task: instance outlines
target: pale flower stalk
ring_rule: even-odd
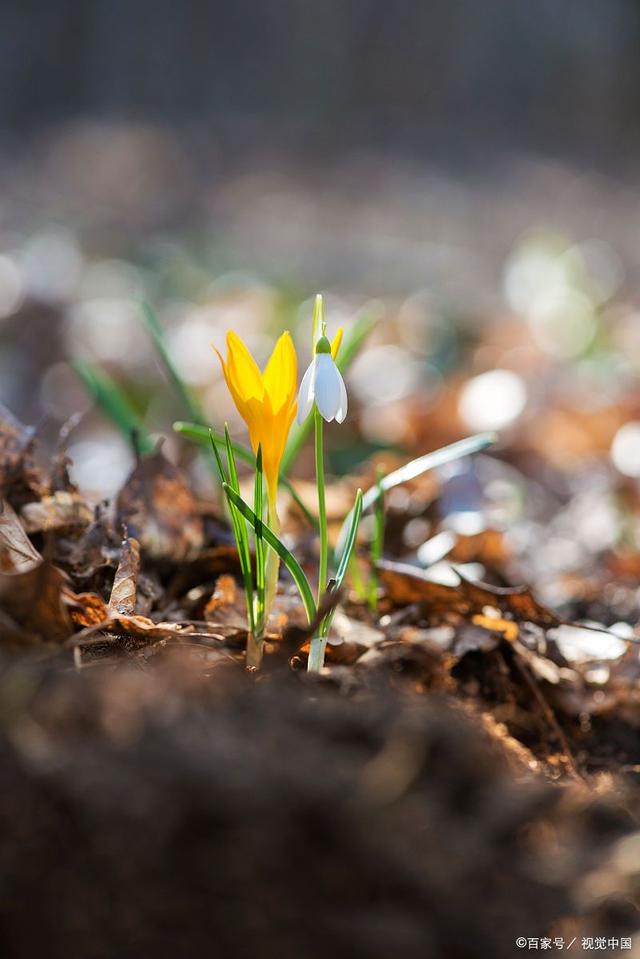
[[[318,497],[319,537],[320,543],[317,601],[318,608],[328,587],[328,539],[325,485],[323,429],[324,421],[342,423],[347,416],[348,400],[344,381],[335,361],[342,337],[341,328],[331,344],[327,337],[323,314],[323,300],[319,294],[315,299],[313,327],[315,340],[316,332],[320,330],[320,337],[314,344],[314,356],[304,375],[298,394],[297,422],[301,425],[312,412],[314,416],[315,440],[316,478]],[[320,624],[317,635],[311,639],[307,669],[311,672],[319,672],[323,665],[330,618],[326,616]]]

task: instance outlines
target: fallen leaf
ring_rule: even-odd
[[[504,563],[508,555],[504,534],[499,530],[488,528],[479,533],[471,535],[457,534],[454,545],[449,556],[452,562],[459,563],[479,562],[486,566],[496,567]]]
[[[155,622],[148,618],[139,615],[129,616],[111,615],[104,621],[89,627],[70,639],[73,646],[88,644],[96,634],[112,635],[142,640],[146,642],[182,638],[191,640],[200,639],[209,639],[234,645],[246,642],[246,630],[241,630],[235,627],[201,622],[184,621],[178,622]],[[101,641],[99,636],[96,641]]]
[[[235,625],[247,630],[247,620],[246,603],[244,591],[239,589],[233,576],[225,574],[218,577],[214,591],[205,608],[204,617],[207,622],[228,625]]]
[[[546,628],[560,625],[561,619],[538,602],[526,586],[501,588],[467,580],[458,572],[459,584],[455,586],[446,585],[431,580],[419,569],[402,564],[380,561],[377,566],[386,597],[396,606],[418,604],[434,614],[454,613],[466,619],[476,616],[486,616],[487,609],[495,610],[507,617],[536,624]]]
[[[99,569],[116,566],[118,561],[121,537],[116,537],[108,512],[100,505],[95,511],[91,525],[78,536],[71,539],[58,539],[57,544],[58,554],[73,571],[74,577],[85,580],[93,577]]]
[[[8,503],[4,501],[0,515],[0,606],[16,624],[36,633],[46,640],[62,641],[72,633],[72,623],[64,602],[64,590],[67,584],[67,578],[61,570],[44,560],[30,542],[15,512]]]
[[[103,599],[95,593],[77,593],[67,590],[64,597],[73,623],[77,626],[85,628],[102,624],[108,617],[107,607]]]
[[[108,605],[108,613],[129,616],[135,614],[137,598],[137,584],[140,567],[140,548],[137,540],[129,537],[122,544],[120,561],[116,572]]]
[[[36,466],[33,451],[35,430],[24,426],[0,403],[0,497],[8,500],[15,508],[39,498],[43,490],[40,474]]]
[[[41,500],[28,503],[22,507],[20,514],[26,530],[30,533],[69,530],[81,530],[91,525],[93,518],[93,511],[82,497],[77,493],[66,491],[60,491],[50,495],[44,496]]]
[[[15,573],[30,569],[37,563],[41,562],[42,558],[29,539],[24,528],[15,512],[8,503],[4,501],[0,514],[0,571],[4,572]]]
[[[195,555],[203,547],[204,537],[203,521],[196,501],[182,473],[158,450],[142,458],[128,478],[117,499],[117,521],[126,527],[128,534],[135,537],[146,554],[155,559],[181,562]]]

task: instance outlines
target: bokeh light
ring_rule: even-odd
[[[616,433],[611,448],[611,457],[615,466],[624,475],[632,477],[640,477],[640,421],[634,421],[624,424]]]
[[[460,415],[470,430],[495,430],[504,428],[515,421],[523,412],[527,399],[526,387],[521,377],[512,371],[497,369],[479,375],[469,380],[462,389],[459,401]]]

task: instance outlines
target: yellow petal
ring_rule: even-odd
[[[263,379],[259,369],[254,359],[244,343],[233,331],[228,331],[227,336],[227,377],[233,384],[234,391],[246,399],[253,398],[262,398],[264,391]]]
[[[333,359],[335,360],[337,356],[342,340],[343,336],[343,329],[341,326],[336,333],[331,343],[331,354]]]
[[[263,465],[271,506],[275,505],[280,464],[296,409],[297,365],[295,350],[289,333],[282,334],[275,347],[263,376],[245,345],[237,335],[230,331],[227,335],[227,362],[216,349],[227,385],[238,411],[248,427],[251,444],[254,454],[262,445]]]
[[[284,407],[291,403],[296,392],[297,372],[297,361],[295,349],[289,332],[284,332],[277,341],[263,375],[263,380],[265,391],[269,399],[272,411],[275,415]]]
[[[270,503],[275,503],[280,465],[295,412],[295,405],[292,406],[283,406],[277,415],[269,417],[268,427],[263,438],[263,462]],[[265,425],[268,418],[265,417]]]

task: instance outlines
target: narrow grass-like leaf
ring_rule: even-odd
[[[338,568],[334,579],[335,583],[334,589],[340,588],[346,574],[356,541],[359,524],[363,508],[363,492],[358,488],[354,505],[351,511],[351,520],[348,532]]]
[[[332,591],[339,589],[343,583],[353,555],[360,521],[362,513],[363,494],[361,489],[358,489],[353,507],[350,514],[352,518],[341,560],[331,587]],[[335,608],[327,614],[321,625],[319,632],[321,637],[327,636],[335,612]]]
[[[141,301],[140,305],[143,323],[152,341],[165,372],[173,386],[188,416],[197,423],[204,424],[205,420],[200,406],[180,375],[171,357],[167,346],[164,332],[155,312],[146,301]]]
[[[377,312],[366,311],[359,316],[352,325],[344,338],[335,363],[344,374],[355,358],[364,342],[378,322],[379,316]],[[289,473],[309,435],[313,425],[313,417],[309,416],[303,424],[292,432],[283,457],[281,469],[285,476]]]
[[[229,483],[235,491],[239,493],[240,491],[239,481],[233,445],[229,432],[227,423],[225,424],[224,435],[227,458],[227,465],[229,477]]]
[[[482,450],[493,444],[497,438],[497,434],[486,432],[459,441],[424,455],[413,460],[382,478],[379,483],[372,487],[364,494],[362,506],[364,512],[376,501],[379,494],[379,487],[385,492],[430,470]],[[336,556],[341,557],[344,551],[346,539],[351,521],[351,512],[345,520],[339,534],[336,550]]]
[[[294,579],[304,605],[308,621],[312,623],[316,610],[315,601],[306,575],[293,555],[274,533],[267,524],[261,523],[263,538],[269,546],[276,551]],[[246,519],[256,528],[258,519],[254,512],[242,498],[228,484],[224,484],[224,489],[230,499]]]
[[[246,529],[234,506],[227,498],[231,518],[241,567],[245,578],[245,584],[247,574],[251,580],[251,574],[250,553],[243,548],[243,540],[246,536]],[[221,485],[228,483],[228,477],[223,464],[220,454],[212,435],[211,440],[211,446],[219,474]],[[247,592],[248,597],[253,593],[252,586]],[[245,537],[243,538],[243,529],[245,533]]]
[[[227,458],[228,485],[240,496],[240,488],[238,475],[233,448],[227,425],[225,423],[225,438]],[[247,559],[248,565],[250,570],[250,550],[248,533],[246,524],[243,517],[237,515],[238,525],[238,531],[240,538],[239,548]],[[231,513],[235,513],[234,508]]]
[[[200,405],[184,381],[174,363],[167,347],[165,334],[155,312],[146,301],[141,301],[140,305],[143,323],[153,343],[162,366],[168,379],[172,384],[178,396],[186,414],[197,423],[204,426],[206,420]],[[207,458],[211,464],[210,454]]]
[[[377,607],[378,579],[376,568],[377,562],[382,558],[384,546],[385,518],[384,492],[381,481],[384,475],[379,471],[377,475],[377,495],[374,506],[374,532],[371,544],[370,555],[371,567],[368,586],[368,598],[369,606],[374,611]]]
[[[229,481],[228,480],[216,442],[213,435],[213,432],[210,428],[209,432],[211,447],[215,461],[217,466],[221,484]]]
[[[72,360],[72,366],[99,409],[111,420],[130,443],[135,435],[139,451],[143,453],[151,452],[154,447],[152,440],[126,395],[118,384],[102,370],[79,358]]]
[[[357,556],[352,553],[351,561],[349,565],[349,576],[352,586],[357,597],[362,602],[366,602],[368,597],[367,586],[364,581],[358,562]]]
[[[182,435],[201,445],[208,445],[212,440],[216,446],[224,447],[226,450],[227,443],[225,435],[215,430],[193,422],[177,421],[173,423],[173,430]],[[256,463],[254,455],[250,449],[236,442],[231,441],[231,445],[236,459],[240,460],[252,466]]]
[[[363,344],[380,320],[380,310],[379,306],[375,308],[370,307],[358,316],[343,340],[336,360],[336,364],[342,373],[346,372],[358,354]]]
[[[246,523],[227,493],[227,499],[245,588],[247,611],[251,631],[255,634],[256,626],[254,604],[254,588],[250,549]],[[227,468],[229,482],[239,491],[237,471],[235,460],[227,429],[225,425],[225,438],[229,441],[226,445],[227,451]],[[226,491],[231,488],[227,482],[227,477],[216,445],[212,438],[212,446],[215,452],[216,462],[221,475],[222,487]]]
[[[254,510],[257,520],[255,527],[256,584],[256,588],[258,608],[258,618],[260,625],[263,621],[265,609],[265,552],[262,528],[264,511],[263,500],[263,472],[262,449],[259,445],[256,463],[254,489]]]
[[[173,424],[174,431],[183,435],[197,443],[206,445],[212,438],[216,446],[226,446],[225,437],[196,423],[178,421]],[[289,480],[281,474],[279,478],[279,484],[287,490],[307,521],[314,529],[318,529],[318,521],[309,510]],[[236,458],[254,466],[255,460],[252,451],[238,443],[232,441],[231,445]]]

